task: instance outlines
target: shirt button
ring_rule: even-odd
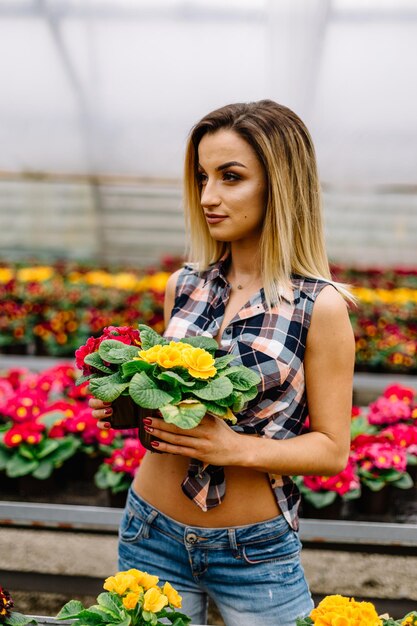
[[[198,540],[198,538],[196,534],[194,533],[188,533],[186,536],[186,538],[187,542],[191,544],[195,544]]]
[[[225,332],[227,335],[230,335],[232,331],[232,330],[231,328],[227,328]]]

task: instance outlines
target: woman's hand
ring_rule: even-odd
[[[111,407],[111,403],[102,401],[96,398],[90,398],[88,402],[89,408],[93,409],[92,414],[93,417],[98,420],[98,426],[105,429],[111,428],[111,424],[105,420],[111,417],[113,412]]]
[[[244,442],[250,439],[235,432],[221,419],[207,414],[197,427],[185,430],[167,423],[161,418],[148,418],[144,420],[146,431],[163,440],[152,444],[158,450],[187,457],[199,459],[206,464],[221,465],[242,465]]]

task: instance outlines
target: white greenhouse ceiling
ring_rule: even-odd
[[[77,174],[106,174],[158,178],[180,178],[184,143],[189,129],[203,114],[226,103],[271,98],[291,107],[304,119],[314,136],[323,182],[337,186],[417,185],[417,2],[410,0],[123,0],[0,0],[0,77],[3,95],[0,99],[0,173],[43,172]]]

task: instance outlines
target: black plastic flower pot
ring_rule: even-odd
[[[337,497],[332,503],[326,506],[319,508],[316,507],[304,498],[302,500],[300,511],[301,517],[305,518],[320,519],[325,519],[336,520],[341,518],[343,502],[341,498]]]
[[[123,491],[115,493],[114,493],[109,489],[107,494],[108,498],[108,505],[113,508],[124,508],[126,503],[127,495],[127,491]]]
[[[378,491],[373,491],[366,486],[362,486],[361,495],[355,502],[358,512],[369,515],[379,515],[388,513],[391,507],[392,497],[392,486],[388,484]]]
[[[112,428],[119,429],[123,429],[138,428],[138,434],[140,442],[146,449],[158,453],[162,453],[151,445],[151,441],[161,441],[146,431],[142,420],[147,417],[159,416],[158,410],[146,409],[140,407],[134,402],[130,396],[119,396],[112,404],[113,413],[108,420],[111,424]]]

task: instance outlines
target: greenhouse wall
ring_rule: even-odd
[[[173,181],[90,179],[54,180],[12,179],[0,181],[0,256],[16,260],[34,257],[45,259],[65,258],[127,263],[136,266],[145,266],[156,262],[165,254],[183,254],[185,246],[185,233],[180,184]],[[335,263],[359,265],[411,265],[416,263],[417,221],[417,196],[412,189],[384,191],[379,190],[359,191],[324,188],[323,199],[327,246],[330,258]]]

